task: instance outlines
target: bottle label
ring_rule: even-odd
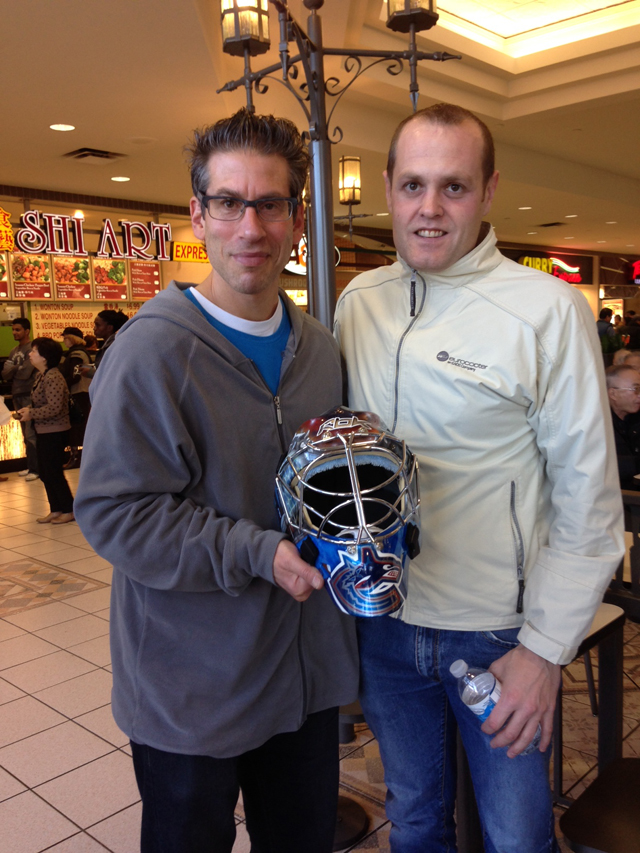
[[[501,691],[499,682],[496,680],[495,685],[490,694],[477,703],[468,706],[471,711],[480,718],[483,722],[487,719],[500,698]]]

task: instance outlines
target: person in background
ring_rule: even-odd
[[[97,338],[103,340],[103,344],[96,354],[94,364],[78,368],[81,375],[88,378],[92,378],[95,374],[105,354],[114,341],[117,333],[122,328],[129,318],[121,311],[108,310],[100,311],[96,316],[94,320],[94,331]]]
[[[596,322],[596,326],[604,358],[605,366],[611,366],[614,358],[614,354],[624,346],[620,332],[623,328],[621,325],[617,330],[612,323],[612,319],[613,311],[609,308],[603,308],[600,312],[599,318]]]
[[[489,212],[498,180],[491,131],[473,113],[452,104],[437,104],[408,117],[396,131],[390,147],[385,183],[398,262],[357,276],[342,293],[337,307],[335,331],[346,361],[351,408],[376,412],[396,435],[404,439],[419,461],[422,523],[420,555],[409,564],[408,592],[399,618],[357,619],[361,665],[361,701],[366,719],[379,741],[388,791],[387,813],[392,822],[390,846],[393,853],[442,853],[456,849],[454,813],[457,724],[466,750],[483,829],[484,850],[503,853],[551,853],[557,851],[547,757],[562,665],[573,660],[623,554],[622,504],[615,463],[600,350],[589,305],[577,290],[554,277],[508,260],[498,251],[494,230],[483,218]],[[450,665],[457,659],[491,671],[502,685],[502,694],[484,724],[463,704]],[[539,748],[523,755],[541,726]]]
[[[37,372],[31,395],[31,405],[18,410],[21,421],[33,421],[37,436],[37,448],[40,476],[45,488],[50,507],[49,515],[36,519],[38,523],[62,524],[74,521],[73,497],[64,474],[65,449],[68,445],[70,425],[69,414],[69,389],[58,367],[62,357],[62,348],[59,343],[48,338],[40,337],[33,340],[29,357]]]
[[[84,338],[80,329],[76,327],[66,327],[62,333],[63,343],[67,350],[60,366],[60,370],[66,382],[78,413],[82,416],[82,420],[71,424],[70,445],[70,459],[64,464],[65,469],[77,468],[80,464],[80,449],[84,442],[84,434],[91,407],[89,393],[91,378],[82,375],[81,368],[91,364],[90,357],[86,350]]]
[[[31,324],[28,318],[20,317],[12,322],[12,335],[18,346],[13,348],[3,366],[1,379],[12,382],[11,388],[14,411],[29,405],[31,398],[31,391],[36,376],[36,372],[28,357],[31,349],[31,341],[30,336]],[[19,476],[25,477],[27,481],[38,480],[38,466],[36,446],[36,435],[32,423],[28,422],[21,423],[26,450],[27,468],[23,471],[19,472]]]
[[[625,364],[626,366],[631,367],[636,370],[640,371],[640,350],[631,350],[633,351],[624,350],[623,353],[624,353],[623,357],[619,363]]]
[[[606,382],[613,425],[620,482],[623,489],[640,489],[640,481],[634,479],[635,475],[640,473],[640,371],[625,361],[623,364],[612,366],[606,370]],[[640,357],[636,355],[634,359],[640,361]]]
[[[75,509],[82,531],[95,550],[113,564],[111,623],[114,719],[130,739],[135,772],[142,799],[142,853],[231,853],[236,835],[234,809],[241,789],[251,849],[263,853],[331,853],[335,830],[338,793],[338,707],[357,697],[357,655],[354,620],[339,612],[324,589],[321,574],[302,559],[280,528],[273,494],[278,463],[301,424],[342,402],[340,353],[328,329],[298,309],[279,287],[280,275],[304,229],[302,198],[309,158],[303,140],[291,121],[242,111],[194,134],[191,152],[191,218],[195,237],[205,243],[213,269],[200,285],[174,282],[145,304],[118,335],[103,360],[92,385],[92,402]]]
[[[87,334],[82,337],[84,337],[85,345],[87,352],[91,353],[95,353],[98,349],[96,336],[91,334]]]
[[[614,327],[619,331],[618,327],[622,326],[622,319],[621,315],[617,314],[615,314],[613,318]]]

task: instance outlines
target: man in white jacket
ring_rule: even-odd
[[[623,552],[622,510],[599,344],[589,306],[577,290],[548,274],[516,264],[500,255],[491,225],[482,221],[490,208],[498,180],[490,131],[473,113],[442,103],[405,119],[392,140],[385,180],[399,262],[358,276],[343,293],[336,312],[336,335],[348,365],[350,406],[376,412],[419,458],[422,505],[422,551],[410,565],[408,594],[400,616],[359,620],[363,707],[368,721],[379,740],[388,789],[387,812],[393,824],[390,843],[393,853],[434,853],[455,850],[455,718],[469,759],[488,853],[545,853],[557,850],[548,780],[548,751],[561,665],[572,660]],[[498,704],[483,725],[461,702],[449,666],[458,658],[492,671],[503,686]],[[540,725],[540,749],[525,754]]]

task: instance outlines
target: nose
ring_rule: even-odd
[[[264,224],[257,214],[257,210],[253,207],[246,207],[243,215],[240,221],[242,233],[246,236],[251,237],[254,239],[261,237],[265,234],[265,229]]]
[[[436,187],[427,187],[421,197],[420,210],[421,215],[430,218],[441,216],[443,212],[439,191]]]

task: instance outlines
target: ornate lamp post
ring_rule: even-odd
[[[254,111],[253,92],[264,93],[268,87],[263,81],[267,78],[278,81],[293,94],[306,116],[311,159],[310,198],[311,209],[309,241],[309,308],[311,313],[328,327],[332,325],[335,302],[335,278],[330,145],[341,141],[343,134],[337,125],[329,134],[329,123],[339,100],[361,74],[376,64],[387,62],[387,72],[395,76],[402,72],[404,60],[409,63],[411,101],[415,113],[418,99],[417,62],[423,60],[442,61],[461,57],[443,53],[427,53],[416,50],[416,32],[432,27],[438,19],[435,0],[389,0],[387,26],[394,31],[410,33],[410,47],[403,51],[380,51],[325,48],[323,44],[321,18],[318,12],[325,0],[302,0],[309,11],[306,33],[289,12],[287,0],[221,0],[223,49],[233,55],[245,55],[244,77],[229,82],[217,92],[232,91],[244,85],[248,110]],[[258,71],[251,71],[250,58],[269,49],[268,6],[276,7],[278,15],[280,34],[279,51],[281,61]],[[351,77],[344,86],[337,78],[325,79],[324,56],[345,56],[344,69]],[[299,53],[291,57],[288,44],[295,40]],[[327,96],[336,99],[327,117]],[[300,66],[305,80],[298,83]]]

